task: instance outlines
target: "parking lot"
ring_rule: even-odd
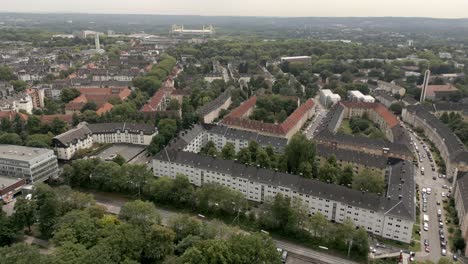
[[[103,160],[105,160],[109,158],[114,155],[120,154],[126,161],[128,161],[132,159],[140,153],[144,151],[145,147],[145,146],[136,145],[124,144],[114,144],[114,145],[104,150],[96,155],[96,157],[98,157]]]

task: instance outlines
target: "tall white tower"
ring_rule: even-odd
[[[96,32],[95,37],[95,48],[96,50],[100,50],[101,49],[100,45],[99,34],[100,33]]]
[[[426,70],[424,75],[424,79],[423,83],[422,88],[420,99],[420,103],[422,103],[424,102],[426,98],[427,88],[429,84],[430,74],[430,70]]]

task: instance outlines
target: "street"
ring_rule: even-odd
[[[321,125],[323,118],[327,115],[328,111],[327,109],[322,106],[321,105],[319,101],[318,96],[317,95],[314,99],[314,103],[318,106],[316,106],[316,113],[312,120],[304,132],[306,136],[308,139],[312,139],[314,136],[314,134],[319,126]]]
[[[415,178],[416,183],[419,185],[420,204],[419,206],[421,211],[423,208],[423,204],[422,189],[431,188],[431,193],[427,195],[427,212],[421,212],[421,219],[419,219],[419,227],[421,231],[421,252],[416,252],[416,258],[419,260],[430,260],[434,262],[437,262],[441,256],[441,246],[439,234],[439,223],[437,213],[439,208],[442,212],[442,216],[444,224],[443,231],[447,241],[448,233],[445,224],[445,219],[443,205],[443,199],[441,195],[442,192],[447,193],[449,189],[443,189],[442,186],[445,185],[450,186],[450,183],[446,179],[438,177],[439,173],[438,174],[437,166],[434,161],[430,161],[424,146],[427,144],[422,141],[418,140],[414,133],[410,132],[411,136],[416,145],[414,149],[415,154],[418,159],[419,165]],[[423,216],[426,214],[429,218],[428,227],[428,231],[423,231]],[[427,239],[429,242],[430,253],[425,252],[424,240]],[[451,256],[449,247],[447,244],[447,256]],[[422,166],[424,169],[424,176],[421,170]],[[419,149],[420,156],[416,153]],[[434,172],[432,169],[431,163],[434,167]],[[430,153],[429,147],[426,146],[426,147]],[[408,127],[406,131],[411,131]],[[439,200],[440,205],[436,205]],[[435,180],[432,178],[435,176]]]
[[[288,263],[318,263],[341,264],[357,264],[354,262],[314,250],[288,242],[274,239],[277,246],[292,253],[291,261],[288,260]],[[93,194],[97,204],[101,205],[107,208],[108,212],[114,214],[118,214],[122,205],[129,201],[129,199],[116,195],[108,193],[89,191],[89,193]],[[167,224],[167,220],[179,213],[173,211],[157,208],[157,211],[161,217],[163,225]],[[293,256],[297,255],[297,257]]]

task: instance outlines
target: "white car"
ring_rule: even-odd
[[[423,230],[426,231],[428,231],[429,228],[428,223],[425,222],[423,226]]]
[[[427,189],[425,188],[423,188],[422,191],[422,193],[427,193]]]
[[[426,190],[427,194],[431,194],[431,188],[427,188]]]
[[[442,192],[441,195],[443,197],[445,197],[446,196],[444,192]]]

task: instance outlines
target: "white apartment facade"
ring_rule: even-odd
[[[411,242],[412,231],[414,220],[409,217],[401,217],[395,210],[400,204],[396,201],[391,201],[394,205],[382,205],[386,199],[375,195],[367,194],[362,194],[358,191],[351,190],[344,187],[327,184],[313,180],[304,179],[297,176],[254,167],[246,166],[229,161],[217,160],[204,156],[199,160],[200,155],[191,153],[181,154],[183,158],[171,161],[155,158],[153,162],[153,168],[154,176],[159,177],[167,176],[173,179],[179,174],[186,175],[191,183],[198,186],[208,183],[216,183],[226,186],[243,193],[248,200],[258,202],[263,202],[274,197],[279,193],[286,197],[297,198],[306,206],[310,215],[319,212],[325,216],[331,221],[341,223],[348,218],[352,220],[355,225],[363,227],[368,232],[387,238],[407,243]],[[337,190],[329,192],[330,187]],[[185,162],[177,162],[186,158]]]

